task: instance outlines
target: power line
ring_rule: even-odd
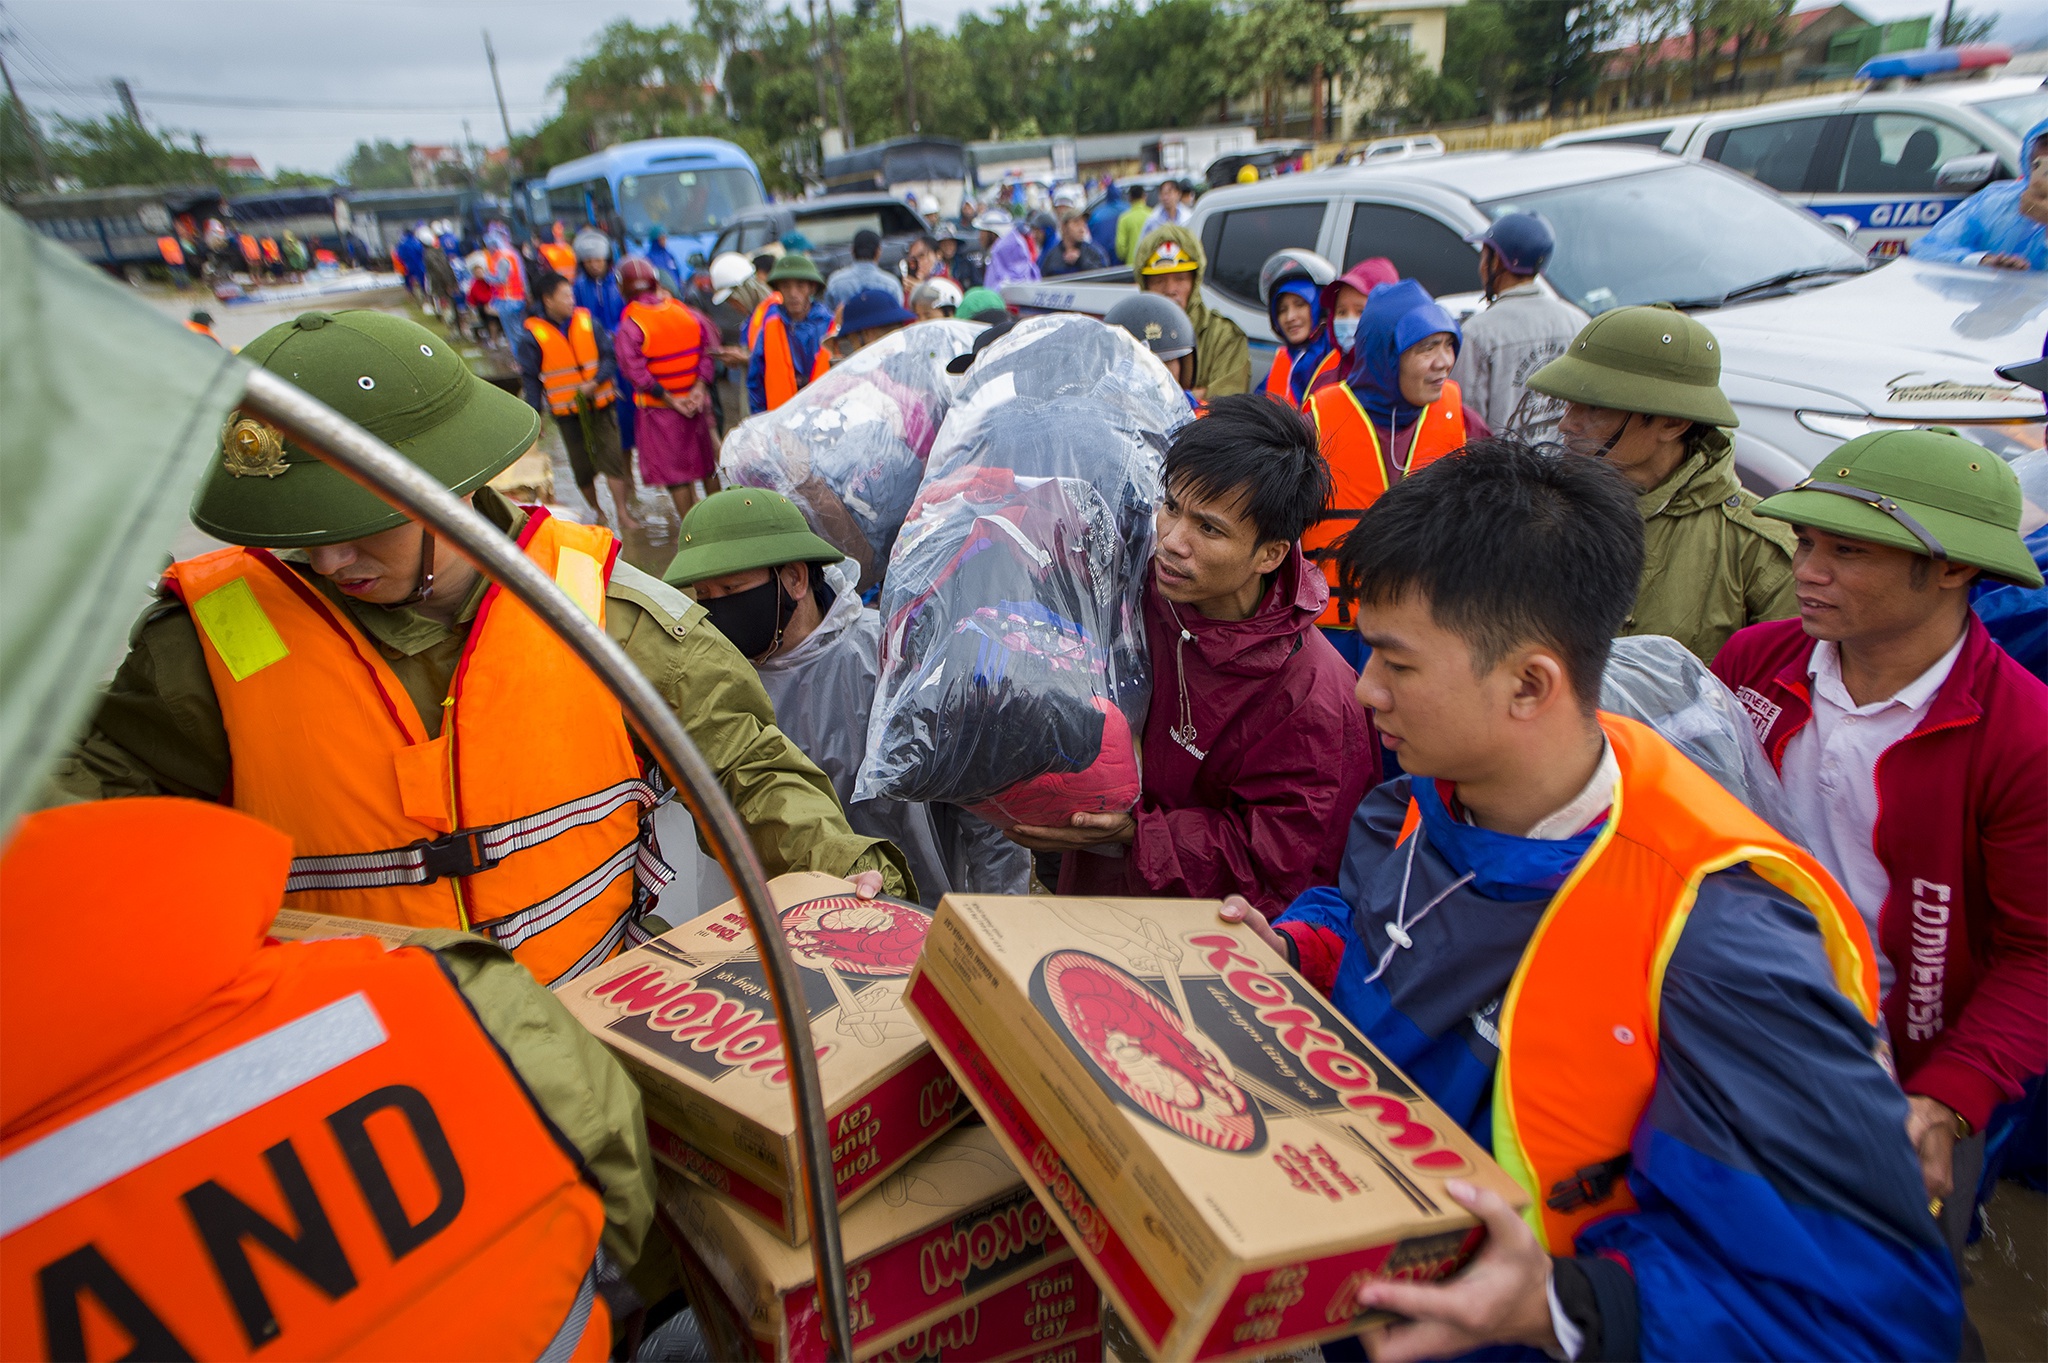
[[[429,113],[471,113],[491,106],[488,98],[466,103],[420,105],[354,101],[311,101],[165,92],[144,89],[136,92],[134,97],[141,103],[265,111]],[[56,83],[45,80],[29,80],[22,83],[30,89],[49,94],[105,96],[105,88]],[[544,110],[552,106],[550,102],[512,104],[523,111]]]

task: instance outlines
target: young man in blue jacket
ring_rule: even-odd
[[[1454,1182],[1447,1191],[1486,1223],[1490,1237],[1470,1267],[1445,1284],[1372,1283],[1358,1303],[1407,1318],[1361,1336],[1381,1363],[1515,1344],[1570,1359],[1955,1358],[1960,1339],[1961,1297],[1906,1138],[1907,1102],[1876,1057],[1876,963],[1861,919],[1817,861],[1767,826],[1651,730],[1594,709],[1611,641],[1629,612],[1644,547],[1633,491],[1603,464],[1550,458],[1519,442],[1484,440],[1395,484],[1362,517],[1338,555],[1371,655],[1357,690],[1409,775],[1378,787],[1355,812],[1337,889],[1308,890],[1271,926],[1241,899],[1224,907],[1288,957],[1529,1191],[1528,1212]]]

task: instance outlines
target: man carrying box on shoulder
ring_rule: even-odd
[[[1480,441],[1395,485],[1366,512],[1338,555],[1371,654],[1357,691],[1409,774],[1374,790],[1354,815],[1338,888],[1309,890],[1272,927],[1246,902],[1224,907],[1288,957],[1530,1192],[1526,1223],[1493,1194],[1453,1190],[1490,1231],[1475,1263],[1446,1285],[1372,1283],[1358,1303],[1408,1318],[1362,1337],[1379,1360],[1453,1356],[1494,1343],[1532,1346],[1569,1359],[1745,1357],[1955,1357],[1961,1301],[1905,1137],[1906,1103],[1876,1057],[1876,967],[1861,918],[1815,859],[1766,825],[1650,729],[1594,709],[1611,640],[1628,613],[1644,550],[1641,523],[1629,485],[1595,462],[1548,457],[1518,442]]]

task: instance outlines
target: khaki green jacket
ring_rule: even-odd
[[[1194,273],[1194,284],[1186,310],[1196,335],[1195,372],[1188,388],[1203,390],[1210,399],[1249,392],[1251,384],[1251,369],[1248,339],[1241,329],[1226,317],[1207,309],[1202,299],[1201,280],[1206,263],[1199,240],[1187,227],[1168,225],[1157,228],[1139,243],[1136,259],[1148,260],[1160,241],[1171,239],[1200,267]]]
[[[1636,605],[1622,632],[1626,635],[1661,634],[1675,638],[1708,664],[1733,632],[1755,622],[1788,618],[1797,612],[1791,569],[1794,534],[1788,525],[1756,516],[1757,497],[1741,487],[1734,468],[1731,441],[1725,432],[1716,431],[1659,486],[1638,496],[1644,526],[1646,555]]]
[[[714,628],[703,608],[673,588],[619,561],[607,592],[606,630],[673,708],[735,807],[769,876],[805,869],[846,877],[867,868],[882,871],[888,893],[915,898],[915,888],[900,852],[887,842],[852,832],[828,778],[776,727],[773,708],[754,670]],[[196,629],[183,604],[166,594],[146,609],[90,728],[52,778],[62,795],[86,799],[167,794],[218,801],[229,784],[232,762],[228,739]],[[279,556],[302,570],[309,584],[342,606],[376,645],[415,704],[428,733],[438,736],[448,688],[486,585],[480,582],[454,630],[408,608],[384,608],[351,602],[287,553]],[[525,517],[507,498],[486,488],[474,499],[478,511],[510,535]]]
[[[461,932],[435,929],[415,933],[404,945],[433,950],[485,1029],[505,1053],[540,1108],[580,1154],[603,1194],[606,1222],[602,1245],[622,1273],[635,1267],[654,1216],[654,1178],[639,1090],[610,1051],[576,1020],[551,991],[495,944]]]

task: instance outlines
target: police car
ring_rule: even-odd
[[[1544,150],[1466,153],[1296,174],[1212,190],[1199,200],[1190,226],[1204,246],[1203,301],[1246,331],[1256,376],[1269,365],[1275,340],[1257,289],[1259,270],[1272,253],[1288,246],[1315,250],[1346,269],[1369,256],[1385,256],[1459,317],[1482,305],[1472,235],[1506,211],[1540,211],[1553,225],[1559,242],[1543,284],[1593,314],[1631,304],[1671,302],[1694,314],[1722,339],[1724,390],[1740,416],[1734,455],[1743,480],[1758,491],[1788,487],[1842,439],[1894,425],[1945,424],[2007,460],[2043,446],[2039,394],[1999,377],[1995,366],[2038,356],[2048,308],[2048,275],[1955,266],[1907,258],[1877,269],[1840,235],[1751,180],[1713,163],[1678,160],[1639,146],[1575,146]],[[1100,316],[1132,290],[1132,270],[1120,267],[1003,287],[1004,299],[1018,312],[1075,311]]]
[[[1896,257],[1958,203],[1991,181],[2023,174],[2018,162],[2020,139],[2026,129],[2048,115],[2048,88],[2037,75],[1862,91],[1767,103],[1742,110],[1641,120],[1562,134],[1543,146],[1600,144],[1650,146],[1688,159],[1712,161],[1748,175],[1841,228],[1873,259]]]

